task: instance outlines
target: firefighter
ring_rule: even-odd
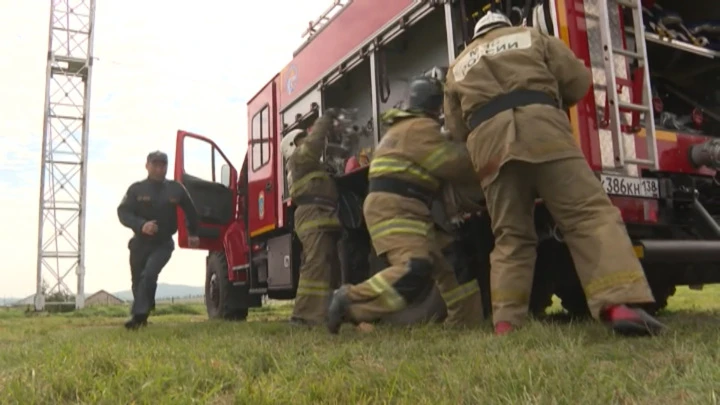
[[[302,245],[302,256],[298,288],[293,312],[290,322],[294,325],[314,326],[325,322],[330,295],[332,288],[339,284],[340,266],[336,243],[340,235],[341,227],[338,217],[338,193],[334,182],[321,160],[326,143],[326,139],[330,134],[337,115],[337,111],[329,109],[319,118],[310,132],[297,129],[286,134],[281,143],[281,153],[287,161],[289,190],[293,204],[297,206],[294,215],[295,231]]]
[[[147,156],[146,167],[148,174],[147,179],[134,183],[130,186],[117,209],[117,214],[121,224],[133,230],[134,234],[129,243],[133,301],[131,312],[133,317],[124,324],[127,329],[136,329],[142,326],[146,326],[149,313],[154,308],[158,276],[171,257],[174,247],[173,235],[177,232],[177,222],[176,207],[181,206],[188,221],[189,243],[190,247],[196,247],[200,244],[197,236],[198,224],[198,214],[191,198],[183,185],[175,181],[166,179],[168,157],[164,152],[154,151]]]
[[[361,323],[377,320],[388,314],[401,310],[418,299],[434,279],[448,308],[447,324],[464,326],[479,325],[482,317],[481,299],[478,283],[474,278],[459,286],[452,264],[445,259],[441,250],[452,244],[452,238],[435,229],[431,212],[432,203],[438,196],[443,182],[476,181],[467,173],[472,172],[472,163],[463,144],[448,141],[441,133],[439,120],[441,112],[443,92],[441,82],[434,78],[423,76],[410,80],[409,94],[401,108],[388,111],[383,118],[390,127],[373,153],[369,171],[369,193],[363,205],[364,216],[376,253],[390,265],[361,284],[343,286],[334,292],[328,319],[328,330],[336,334],[343,322]]]
[[[574,138],[567,114],[560,107],[559,100],[566,106],[575,105],[588,92],[592,79],[589,69],[559,40],[531,28],[513,27],[503,14],[489,12],[476,23],[472,41],[450,67],[446,83],[444,106],[446,125],[456,139],[465,140],[485,195],[496,243],[491,255],[491,294],[495,332],[502,335],[522,325],[527,314],[537,246],[533,217],[534,199],[539,196],[552,214],[567,243],[593,315],[621,334],[649,335],[660,331],[665,327],[641,309],[631,308],[629,304],[655,302],[646,278],[632,246],[618,210],[612,204],[588,165]]]

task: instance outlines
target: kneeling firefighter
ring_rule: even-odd
[[[452,265],[443,256],[440,248],[448,245],[450,241],[440,241],[434,227],[431,211],[432,202],[438,195],[444,181],[459,182],[477,182],[471,174],[472,166],[466,148],[462,144],[449,141],[442,135],[439,121],[442,107],[442,83],[434,78],[423,76],[410,80],[409,95],[401,109],[389,110],[383,118],[390,126],[374,152],[369,171],[369,193],[364,202],[363,211],[372,242],[377,254],[390,265],[361,284],[343,286],[334,292],[328,316],[328,330],[337,334],[343,322],[361,323],[377,320],[388,314],[401,310],[418,299],[434,279],[449,310],[446,323],[453,325],[479,325],[482,318],[482,307],[478,283],[474,278],[463,285],[459,285]]]
[[[584,97],[593,82],[590,71],[560,40],[534,29],[512,26],[507,18],[500,13],[488,12],[476,25],[473,40],[451,65],[447,76],[444,108],[446,125],[452,134],[465,140],[483,189],[495,239],[495,246],[491,254],[491,296],[496,334],[504,334],[521,325],[526,318],[532,284],[537,242],[533,216],[534,201],[539,195],[564,236],[593,315],[621,334],[646,335],[658,333],[664,326],[645,312],[628,305],[655,302],[642,267],[636,256],[618,209],[612,204],[575,141],[568,117],[560,105],[572,106]]]
[[[325,322],[332,289],[339,285],[340,265],[336,243],[340,236],[341,227],[338,217],[338,192],[334,182],[321,160],[326,143],[326,138],[330,135],[338,113],[330,108],[317,120],[309,133],[299,129],[294,130],[285,135],[281,143],[281,153],[287,161],[289,190],[292,203],[297,207],[294,214],[295,231],[302,245],[302,254],[297,292],[292,316],[290,322],[296,325],[317,325]]]

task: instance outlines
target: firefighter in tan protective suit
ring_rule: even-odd
[[[291,199],[296,208],[294,216],[295,231],[302,245],[302,255],[298,286],[293,313],[291,319],[291,324],[313,326],[325,323],[331,291],[339,285],[340,264],[336,244],[339,238],[341,226],[337,214],[338,193],[335,184],[320,159],[337,114],[334,110],[327,110],[315,123],[310,133],[297,129],[286,134],[281,143],[281,153],[287,161],[289,190]]]
[[[642,310],[627,305],[655,302],[641,265],[635,254],[618,210],[612,204],[588,165],[574,139],[567,114],[559,107],[558,99],[568,106],[576,104],[588,91],[592,79],[590,71],[560,40],[529,28],[513,27],[504,15],[490,11],[476,25],[473,40],[450,67],[446,83],[444,109],[447,128],[457,140],[465,140],[485,194],[496,244],[491,256],[491,295],[495,333],[504,334],[521,325],[526,317],[536,256],[537,236],[534,229],[533,208],[535,197],[541,197],[563,234],[584,289],[592,315],[622,334],[645,335],[658,333],[664,326]]]
[[[441,133],[439,119],[442,106],[442,82],[428,76],[411,79],[408,97],[401,110],[390,110],[383,118],[391,125],[374,152],[369,171],[369,193],[364,203],[363,211],[373,245],[377,254],[388,262],[389,266],[361,284],[343,286],[334,292],[328,316],[328,330],[336,334],[343,322],[359,323],[373,321],[400,310],[416,300],[434,278],[448,309],[447,324],[464,326],[479,325],[482,319],[482,303],[478,284],[475,278],[461,285],[457,282],[453,267],[443,256],[441,249],[452,243],[452,238],[434,227],[431,211],[432,202],[438,196],[443,182],[475,182],[472,172],[472,164],[464,146],[447,140]]]

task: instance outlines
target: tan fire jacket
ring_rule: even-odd
[[[486,185],[494,180],[500,167],[509,160],[520,160],[530,162],[543,162],[567,158],[582,158],[583,154],[575,141],[567,114],[563,110],[547,105],[531,105],[501,112],[475,128],[468,128],[468,120],[473,112],[498,96],[516,90],[534,90],[546,93],[566,106],[572,106],[584,97],[592,82],[591,73],[562,41],[533,29],[518,27],[508,27],[494,30],[472,42],[450,66],[446,80],[444,107],[446,127],[454,139],[466,141],[476,171]]]

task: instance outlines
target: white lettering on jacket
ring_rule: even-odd
[[[532,39],[530,31],[525,31],[501,36],[489,42],[479,44],[457,61],[453,68],[453,76],[457,82],[461,81],[466,77],[468,72],[484,57],[491,57],[505,52],[519,50],[529,49],[532,45]]]

